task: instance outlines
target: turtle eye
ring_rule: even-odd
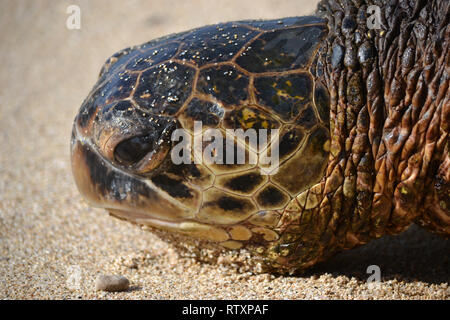
[[[153,149],[154,143],[154,139],[149,135],[142,136],[137,136],[126,140],[119,143],[114,150],[114,154],[115,160],[122,164],[127,165],[131,165],[136,163],[140,160]]]

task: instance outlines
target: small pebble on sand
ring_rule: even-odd
[[[96,279],[96,290],[99,291],[104,291],[113,292],[124,291],[128,289],[130,284],[129,280],[125,277],[121,275],[99,275]]]
[[[279,0],[276,7],[273,0],[186,1],[136,0],[134,7],[124,1],[116,1],[106,11],[103,1],[70,1],[81,5],[81,30],[68,30],[63,22],[71,16],[65,14],[69,1],[29,1],[0,0],[0,44],[5,50],[0,50],[0,147],[0,300],[131,299],[135,300],[164,299],[253,300],[280,299],[431,299],[450,300],[450,241],[438,237],[415,225],[398,236],[388,235],[355,249],[343,252],[301,275],[283,276],[268,274],[245,275],[250,258],[239,250],[236,254],[224,252],[218,264],[202,263],[180,253],[161,236],[124,221],[110,217],[107,210],[91,207],[82,197],[74,181],[70,159],[70,137],[75,115],[96,81],[102,63],[117,50],[174,32],[212,23],[253,18],[273,19],[293,15],[307,15],[315,11],[319,0]],[[99,274],[126,276],[130,282],[129,290],[120,293],[96,290],[95,280]],[[366,272],[369,265],[379,265],[381,281],[379,286],[368,286],[367,280],[375,274]],[[149,12],[154,12],[165,19],[148,24]]]

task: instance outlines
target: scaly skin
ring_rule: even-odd
[[[283,214],[280,243],[271,248],[274,256],[279,255],[274,266],[288,270],[307,267],[327,258],[338,250],[349,249],[386,234],[398,234],[415,222],[433,232],[446,237],[450,236],[450,189],[449,126],[450,122],[449,59],[450,30],[448,1],[391,1],[388,5],[375,1],[341,1],[330,0],[319,3],[318,14],[328,20],[329,34],[321,49],[319,64],[323,65],[323,78],[330,92],[331,148],[326,175],[318,185],[298,196]],[[378,5],[381,9],[382,26],[380,30],[368,30],[364,16],[369,5]],[[305,199],[312,198],[309,210],[304,208]]]

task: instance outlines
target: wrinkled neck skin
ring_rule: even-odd
[[[436,233],[446,236],[450,236],[449,188],[450,176],[449,143],[450,106],[449,97],[449,54],[450,34],[448,1],[390,1],[390,5],[377,1],[367,1],[359,7],[354,4],[359,1],[333,0],[323,1],[319,5],[317,14],[327,20],[329,33],[319,52],[318,68],[323,68],[321,80],[328,88],[330,96],[330,129],[332,138],[328,166],[321,182],[308,191],[306,197],[294,199],[300,204],[291,211],[286,210],[282,216],[280,231],[284,234],[301,234],[293,239],[293,252],[277,262],[288,268],[295,265],[301,269],[327,258],[337,251],[351,248],[387,234],[398,234],[415,222]],[[367,29],[368,5],[378,5],[380,9],[381,29]],[[308,208],[308,202],[320,203],[312,208]]]

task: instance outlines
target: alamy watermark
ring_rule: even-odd
[[[67,17],[66,24],[67,29],[72,30],[77,30],[81,29],[81,10],[79,6],[77,5],[69,5],[66,10],[66,12],[69,16]]]
[[[271,175],[277,173],[279,164],[279,129],[245,129],[225,129],[225,139],[221,130],[210,128],[203,131],[203,126],[201,121],[194,121],[194,134],[192,139],[191,134],[184,129],[177,129],[172,133],[171,140],[178,143],[172,148],[171,155],[172,162],[177,165],[182,164],[191,164],[192,162],[196,164],[251,164],[259,164],[261,174],[266,175]],[[249,145],[247,153],[242,145]],[[246,152],[249,156],[246,160]]]
[[[67,271],[68,277],[66,281],[66,287],[71,290],[77,290],[81,288],[81,286],[83,275],[82,270],[79,266],[75,265],[74,265],[67,267]]]
[[[381,29],[381,9],[379,6],[375,5],[369,5],[367,9],[367,13],[368,15],[366,23],[368,29]]]
[[[366,273],[370,275],[367,280],[367,285],[369,290],[376,290],[380,289],[381,285],[381,270],[379,266],[377,265],[369,265],[366,270]]]

